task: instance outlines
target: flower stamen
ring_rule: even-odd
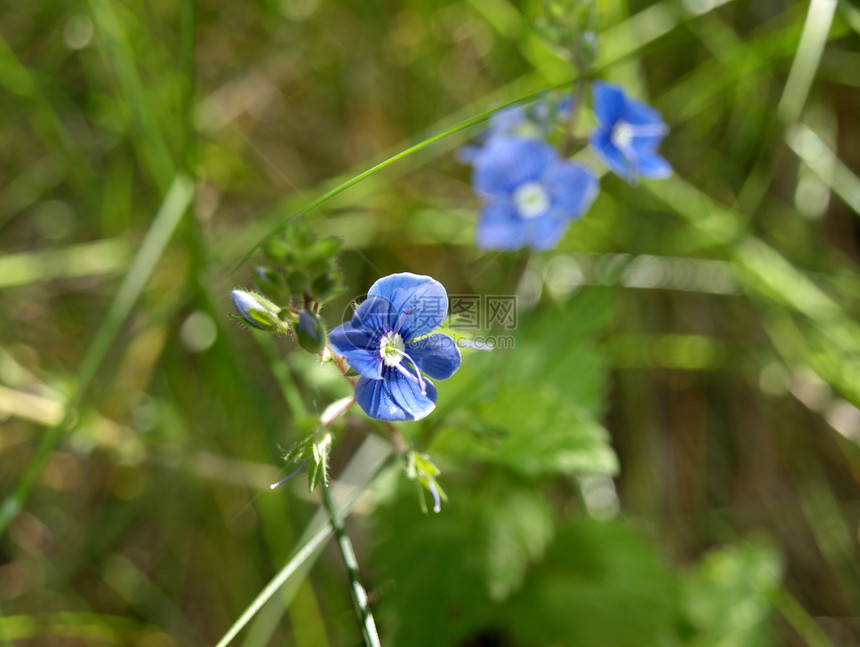
[[[391,331],[382,336],[379,343],[379,350],[380,356],[384,364],[389,367],[395,367],[400,364],[405,346],[404,342],[399,333]]]
[[[414,374],[410,372],[399,363],[397,366],[398,371],[407,377],[417,382],[421,391],[422,395],[426,395],[426,386],[422,375],[413,358],[403,351],[399,349],[398,353],[402,355],[401,361],[406,358],[414,371]]]

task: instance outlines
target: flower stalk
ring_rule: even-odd
[[[330,487],[322,487],[323,502],[336,538],[339,551],[347,571],[350,585],[350,592],[360,624],[365,647],[381,647],[374,618],[369,605],[366,591],[360,582],[357,562],[352,544],[344,528],[334,505],[330,491]]]

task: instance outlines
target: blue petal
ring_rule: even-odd
[[[664,134],[643,136],[634,134],[630,141],[630,147],[634,155],[639,156],[645,156],[653,154],[656,149],[658,148],[665,136]]]
[[[428,380],[424,379],[425,391],[423,395],[417,382],[406,377],[394,369],[387,368],[383,379],[369,379],[362,376],[355,385],[355,400],[370,418],[386,421],[399,421],[416,420],[426,417],[435,407],[437,392],[434,385]]]
[[[624,120],[633,125],[648,125],[665,126],[662,118],[659,112],[655,109],[635,99],[627,98],[627,109],[624,115]]]
[[[528,221],[519,217],[511,204],[505,200],[497,200],[485,206],[481,211],[480,218],[476,230],[476,246],[483,250],[496,250],[513,251],[523,248],[528,242]]]
[[[530,246],[537,251],[547,250],[555,247],[568,228],[570,223],[570,218],[547,215],[535,219],[532,231],[532,238]]]
[[[474,160],[472,176],[472,184],[476,191],[488,196],[508,197],[524,182],[538,179],[557,156],[556,149],[540,140],[500,135],[490,139]]]
[[[590,139],[590,145],[597,156],[612,170],[618,175],[630,183],[635,182],[636,176],[630,161],[615,145],[611,139],[610,133],[604,129],[599,129],[592,132]]]
[[[637,161],[637,170],[642,177],[654,179],[662,179],[671,176],[673,171],[671,166],[666,160],[656,153],[642,158]]]
[[[399,333],[405,342],[432,332],[439,328],[447,316],[448,298],[444,286],[430,277],[406,272],[387,276],[375,282],[368,292],[369,297],[385,300],[390,304],[391,314],[388,329]]]
[[[465,145],[455,151],[455,156],[458,162],[467,165],[472,165],[474,161],[483,148],[481,146],[473,145]]]
[[[387,299],[368,293],[368,298],[358,306],[351,320],[355,326],[365,328],[379,336],[392,330],[397,319],[397,312],[392,303]]]
[[[548,187],[552,198],[551,202],[552,210],[560,214],[573,218],[580,216],[590,207],[597,194],[599,187],[597,179],[593,172],[584,165],[564,160],[554,165],[544,177],[544,181]]]
[[[498,134],[509,133],[526,120],[526,116],[525,109],[520,105],[515,105],[507,107],[493,114],[489,120],[489,128],[493,134]]]
[[[329,334],[329,341],[336,352],[344,357],[351,368],[361,375],[369,378],[376,379],[380,378],[382,374],[382,360],[378,348],[378,336],[368,329],[356,325],[351,321],[334,328]]]
[[[446,379],[452,376],[458,369],[461,363],[461,354],[454,339],[446,334],[438,333],[406,345],[406,351],[415,362],[420,370],[427,375],[435,379]]]
[[[556,108],[556,117],[561,120],[567,119],[572,115],[575,103],[574,99],[572,95],[564,95],[558,100]]]
[[[627,108],[627,101],[624,93],[620,86],[598,82],[594,82],[592,86],[594,111],[598,119],[605,125],[610,126],[620,119],[624,118]]]

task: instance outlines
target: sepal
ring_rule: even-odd
[[[328,464],[333,442],[333,437],[330,431],[322,427],[318,427],[306,437],[295,444],[284,454],[284,461],[291,463],[299,463],[303,461],[308,461],[308,483],[309,491],[313,492],[316,487],[320,485],[327,487],[329,483],[328,474]]]
[[[433,511],[438,514],[441,510],[441,501],[447,501],[447,495],[438,483],[435,477],[441,474],[439,469],[430,459],[428,455],[412,451],[406,455],[406,463],[405,468],[407,477],[416,482],[420,507],[424,513],[428,512],[425,498],[424,489],[430,493],[434,501]]]
[[[256,266],[253,270],[253,279],[258,290],[268,298],[279,303],[288,303],[290,295],[289,291],[283,276],[269,267],[263,266]]]

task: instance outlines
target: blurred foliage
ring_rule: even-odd
[[[379,162],[488,109],[576,78],[564,44],[585,20],[598,40],[578,40],[593,74],[620,84],[661,111],[672,129],[662,148],[677,176],[632,187],[607,175],[595,205],[553,252],[534,256],[481,255],[471,246],[477,203],[453,151],[480,130],[458,131],[381,169],[305,214],[315,236],[344,243],[340,263],[296,280],[339,274],[347,290],[320,312],[329,328],[341,322],[359,296],[381,275],[405,270],[434,275],[453,294],[518,295],[517,330],[477,331],[514,340],[514,347],[467,353],[460,373],[440,385],[438,410],[423,422],[398,427],[410,450],[429,453],[448,498],[440,514],[424,513],[398,461],[374,477],[388,450],[375,441],[380,428],[353,410],[331,426],[330,483],[364,488],[347,522],[387,645],[852,645],[860,641],[857,480],[860,473],[860,275],[858,271],[860,10],[851,2],[751,3],[694,0],[620,3],[464,1],[391,4],[298,0],[246,3],[149,0],[31,0],[0,11],[0,332],[0,501],[9,524],[0,537],[0,645],[213,645],[308,536],[318,504],[298,477],[271,493],[267,487],[293,470],[281,458],[349,388],[337,371],[291,344],[229,324],[230,290],[255,284],[249,256],[262,239],[314,199]],[[342,567],[332,550],[312,553],[233,644],[355,645],[361,640]],[[576,127],[584,134],[593,122],[585,97]],[[569,4],[583,16],[549,24]],[[33,478],[28,497],[12,494]],[[323,280],[313,290],[335,297]]]

